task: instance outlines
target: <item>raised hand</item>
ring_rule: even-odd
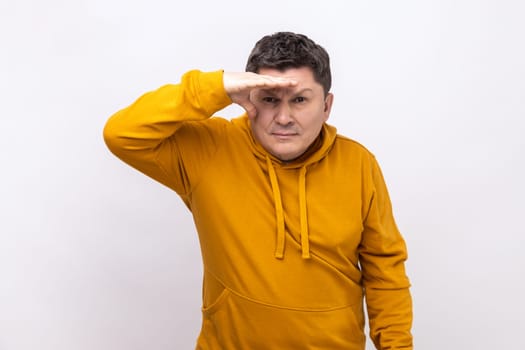
[[[292,79],[257,74],[250,72],[224,72],[223,79],[224,88],[233,102],[239,105],[245,109],[249,118],[253,118],[258,114],[254,104],[250,101],[250,92],[255,89],[265,88],[269,89],[278,88],[286,88],[296,86],[298,82]]]

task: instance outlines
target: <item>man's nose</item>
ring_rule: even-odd
[[[282,125],[287,125],[293,123],[293,120],[292,111],[289,105],[285,103],[282,103],[279,107],[276,114],[274,118],[275,122]]]

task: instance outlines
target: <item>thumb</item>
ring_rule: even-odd
[[[254,104],[249,101],[250,100],[246,100],[239,104],[244,108],[247,113],[249,118],[250,119],[254,119],[257,115],[257,110]]]

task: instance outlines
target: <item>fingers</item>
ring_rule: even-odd
[[[258,76],[254,79],[253,84],[248,87],[253,88],[286,88],[294,86],[297,84],[297,81],[289,78],[277,77],[265,75],[260,75],[254,74]]]
[[[250,72],[244,72],[238,73],[224,72],[223,77],[223,83],[226,91],[229,95],[243,93],[249,93],[250,90],[257,88],[284,88],[296,86],[298,82],[292,79],[258,74]]]
[[[257,110],[254,104],[252,103],[248,100],[247,100],[240,104],[247,113],[247,114],[250,119],[254,119],[257,115]]]

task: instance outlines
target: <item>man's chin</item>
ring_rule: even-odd
[[[272,152],[270,152],[271,154],[280,160],[284,162],[290,162],[300,157],[304,152],[299,153],[299,152],[291,150],[275,150]]]

